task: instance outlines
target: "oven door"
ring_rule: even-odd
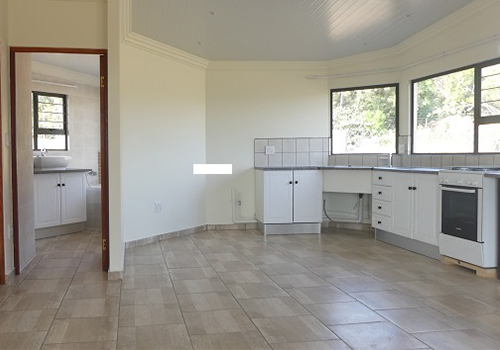
[[[482,212],[482,189],[447,186],[441,185],[441,233],[473,241],[482,242],[481,226]]]

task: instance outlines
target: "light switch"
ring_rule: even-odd
[[[265,146],[265,153],[266,155],[270,155],[275,154],[275,146]]]

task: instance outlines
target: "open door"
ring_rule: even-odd
[[[107,55],[100,55],[100,102],[101,124],[101,185],[104,190],[101,192],[102,218],[102,268],[106,273],[109,269],[109,194],[108,153],[108,117],[107,113],[108,109],[107,70]]]
[[[10,65],[11,135],[12,175],[13,229],[14,249],[14,262],[16,275],[20,275],[20,262],[19,258],[20,254],[19,233],[19,207],[18,192],[19,188],[18,173],[18,159],[16,121],[16,53],[49,53],[80,54],[99,55],[100,61],[100,116],[101,156],[101,203],[102,207],[101,211],[102,217],[102,269],[108,272],[109,264],[109,213],[108,146],[108,114],[107,69],[107,50],[99,49],[48,48],[30,47],[10,47]],[[3,209],[1,192],[2,188],[0,178],[0,211]],[[3,228],[3,215],[0,215],[0,228]],[[3,239],[0,244],[0,259],[2,254]],[[3,230],[0,230],[0,239],[2,238]],[[0,130],[0,144],[1,142],[1,128]],[[1,163],[1,152],[0,154],[0,165]],[[4,262],[3,258],[0,264]]]

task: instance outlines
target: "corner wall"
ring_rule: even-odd
[[[253,218],[255,214],[254,144],[254,138],[263,137],[326,137],[329,133],[329,99],[327,81],[306,79],[307,75],[322,73],[321,69],[310,63],[292,65],[285,63],[253,63],[247,66],[243,63],[213,62],[207,73],[207,163],[233,163],[233,176],[209,176],[207,182],[207,194],[206,203],[208,224],[232,224],[232,209],[231,192],[232,188],[241,193],[242,207],[241,212],[244,217]]]
[[[123,43],[120,48],[120,133],[122,161],[121,166],[121,181],[122,229],[124,242],[205,224],[205,176],[192,174],[193,163],[205,163],[205,72]],[[162,211],[158,213],[154,210],[154,202],[162,204]]]

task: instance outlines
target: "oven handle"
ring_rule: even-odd
[[[456,192],[463,193],[475,194],[476,193],[476,189],[466,189],[453,187],[445,186],[441,186],[441,189],[444,191]]]

